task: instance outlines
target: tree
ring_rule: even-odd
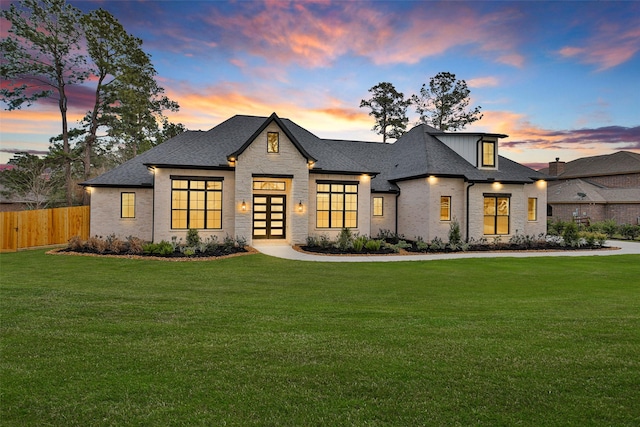
[[[178,111],[179,105],[163,96],[164,89],[157,85],[155,80],[156,72],[151,63],[150,56],[142,50],[142,40],[127,33],[123,26],[107,11],[99,9],[82,17],[89,55],[92,61],[92,72],[97,78],[94,107],[83,120],[88,129],[84,144],[83,158],[85,179],[89,178],[91,162],[91,154],[97,141],[97,132],[99,127],[105,127],[108,135],[123,142],[124,151],[131,151],[130,155],[121,156],[127,159],[164,140],[164,133],[175,134],[185,130],[183,125],[170,123],[163,114],[164,110]],[[162,123],[163,130],[159,130]]]
[[[9,110],[18,109],[25,105],[29,106],[42,98],[55,98],[58,102],[61,120],[65,175],[66,199],[67,205],[73,205],[70,148],[68,136],[67,108],[68,100],[66,86],[81,83],[88,75],[83,67],[86,59],[80,52],[81,33],[79,23],[81,12],[62,0],[21,0],[19,9],[14,3],[0,15],[10,23],[9,35],[0,42],[2,54],[4,59],[0,65],[0,76],[9,81],[0,88],[0,99],[7,104]]]
[[[399,138],[404,132],[408,123],[408,118],[406,114],[406,110],[411,101],[404,98],[404,94],[396,91],[395,87],[390,82],[382,82],[368,90],[374,95],[368,100],[361,100],[360,108],[367,107],[371,109],[370,115],[374,117],[376,122],[372,130],[383,136],[383,142],[386,143],[387,138]]]
[[[465,80],[456,80],[456,75],[448,72],[441,72],[430,79],[428,88],[424,83],[418,95],[413,95],[411,99],[416,107],[416,112],[420,115],[419,122],[430,125],[442,131],[463,129],[466,125],[481,119],[483,115],[480,112],[481,106],[468,111],[470,100],[469,95],[470,91],[467,86]]]
[[[55,204],[54,196],[60,184],[56,179],[57,174],[55,174],[50,161],[28,153],[18,153],[8,162],[15,167],[4,171],[0,172],[0,182],[4,187],[3,194],[7,197],[18,197],[25,202],[28,208],[33,209],[43,209]]]

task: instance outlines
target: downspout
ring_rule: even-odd
[[[156,172],[154,168],[153,172],[152,185],[152,240],[151,238],[152,244],[155,240],[155,210],[156,212],[155,205],[155,178]]]
[[[466,191],[466,237],[465,242],[468,243],[469,241],[469,230],[470,214],[469,216],[470,211],[469,207],[470,199],[470,188],[475,185],[475,182],[472,182],[467,186]]]
[[[399,201],[398,201],[400,194],[400,190],[398,190],[397,194],[396,192],[395,207],[395,233],[397,236],[398,232],[398,222],[399,210],[398,212]]]

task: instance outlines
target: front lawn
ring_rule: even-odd
[[[237,426],[382,426],[519,425],[632,426],[640,423],[640,256],[448,260],[424,262],[365,263],[307,263],[271,258],[260,254],[212,261],[182,262],[45,255],[43,250],[0,255],[0,426],[232,425]]]

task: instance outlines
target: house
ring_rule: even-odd
[[[549,163],[549,167],[539,171],[556,178],[548,183],[548,217],[553,220],[574,220],[582,222],[594,222],[608,220],[613,220],[620,224],[640,224],[640,154],[627,151],[622,151],[611,154],[581,158],[567,163],[561,162],[559,158]]]
[[[507,135],[483,133],[446,133],[425,125],[416,126],[392,144],[322,139],[288,119],[281,119],[274,113],[270,117],[234,116],[208,131],[186,131],[102,175],[82,183],[91,194],[91,235],[135,236],[154,241],[185,238],[188,228],[197,228],[201,237],[244,236],[248,242],[267,239],[301,245],[308,236],[326,234],[333,239],[345,226],[356,233],[374,236],[381,230],[389,230],[413,238],[419,236],[426,240],[439,237],[446,241],[453,220],[459,223],[463,238],[508,238],[516,233],[534,235],[546,232],[546,176],[500,156],[498,140]]]

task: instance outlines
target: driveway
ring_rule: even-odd
[[[429,261],[449,259],[480,258],[490,258],[509,257],[524,258],[528,257],[565,256],[573,257],[578,256],[596,256],[627,255],[631,254],[640,255],[640,243],[636,242],[614,241],[607,241],[606,245],[611,249],[595,250],[545,251],[508,251],[486,252],[466,252],[446,254],[423,254],[401,255],[359,255],[351,256],[319,255],[300,252],[285,244],[263,243],[254,244],[253,247],[260,252],[267,255],[287,259],[305,261],[334,262],[383,262],[406,261]]]

